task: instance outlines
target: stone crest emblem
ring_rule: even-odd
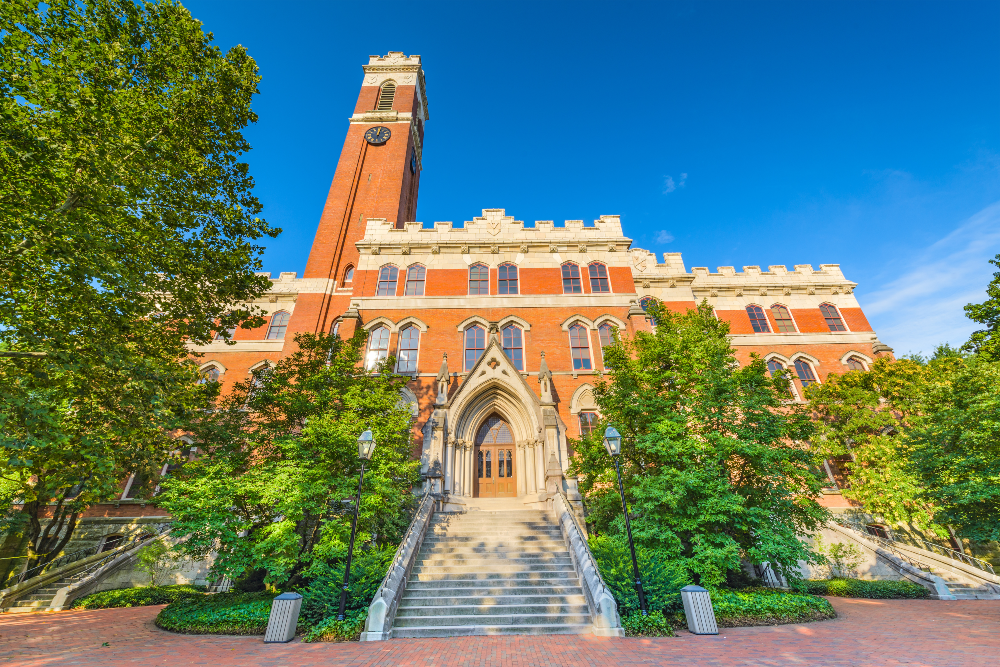
[[[488,217],[486,223],[486,228],[489,234],[494,236],[498,235],[501,230],[501,218],[497,217]]]
[[[638,271],[643,272],[648,268],[648,260],[647,255],[643,252],[639,251],[634,253],[633,254],[633,265]]]

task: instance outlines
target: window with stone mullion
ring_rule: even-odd
[[[517,370],[523,371],[523,349],[522,332],[520,328],[514,325],[508,325],[502,329],[502,346],[503,350]]]

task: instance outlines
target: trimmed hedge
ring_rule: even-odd
[[[96,609],[133,607],[166,604],[170,604],[182,599],[204,597],[206,587],[190,585],[171,585],[166,586],[117,589],[98,592],[75,600],[71,605],[71,609]]]
[[[638,615],[640,619],[638,597],[635,591],[631,557],[627,541],[620,536],[591,536],[588,543],[601,575],[617,604],[619,613],[622,618]],[[682,609],[679,589],[691,583],[683,569],[668,559],[663,551],[636,545],[636,554],[648,607],[650,610],[668,613]]]
[[[193,634],[263,635],[266,629],[273,599],[277,594],[268,592],[244,593],[223,593],[195,598],[184,598],[167,606],[156,617],[155,624],[162,629],[180,633]]]
[[[930,597],[930,592],[922,586],[906,580],[893,581],[889,580],[864,580],[849,578],[837,578],[826,580],[805,580],[801,582],[801,590],[816,595],[877,599],[915,599],[926,598]]]
[[[811,594],[791,592],[767,588],[749,588],[740,590],[721,589],[710,592],[717,623],[721,627],[736,627],[772,625],[813,621],[835,618],[836,613],[829,601]]]
[[[646,618],[637,612],[621,618],[621,623],[626,635],[633,637],[644,637],[675,636],[671,621],[659,611],[651,611]]]

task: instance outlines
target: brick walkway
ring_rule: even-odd
[[[881,601],[832,599],[840,618],[811,624],[725,630],[719,637],[696,637],[685,632],[675,639],[604,639],[591,636],[505,637],[475,637],[444,639],[402,639],[375,643],[263,645],[261,637],[218,637],[177,635],[158,630],[151,622],[160,607],[0,616],[0,662],[21,667],[143,665],[209,665],[213,667],[345,666],[500,667],[603,665],[630,667],[641,665],[755,666],[796,665],[815,667],[916,665],[938,667],[1000,664],[1000,601]]]

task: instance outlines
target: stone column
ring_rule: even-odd
[[[526,482],[525,473],[526,475],[525,458],[526,444],[523,440],[516,443],[517,459],[516,465],[517,473],[517,495],[520,497],[526,495]]]
[[[474,443],[465,440],[464,445],[467,454],[468,464],[466,465],[464,473],[466,477],[466,496],[472,497],[474,493],[474,485],[473,478],[475,467],[475,460]]]
[[[454,455],[455,459],[454,473],[453,478],[454,487],[452,491],[453,495],[459,496],[463,496],[464,480],[464,448],[462,443],[458,442],[455,447]]]
[[[446,492],[454,492],[453,486],[454,460],[455,438],[451,435],[447,440],[444,462],[444,488]]]
[[[538,493],[543,492],[545,488],[544,451],[544,443],[541,439],[536,439],[534,449],[534,469],[536,489]]]

